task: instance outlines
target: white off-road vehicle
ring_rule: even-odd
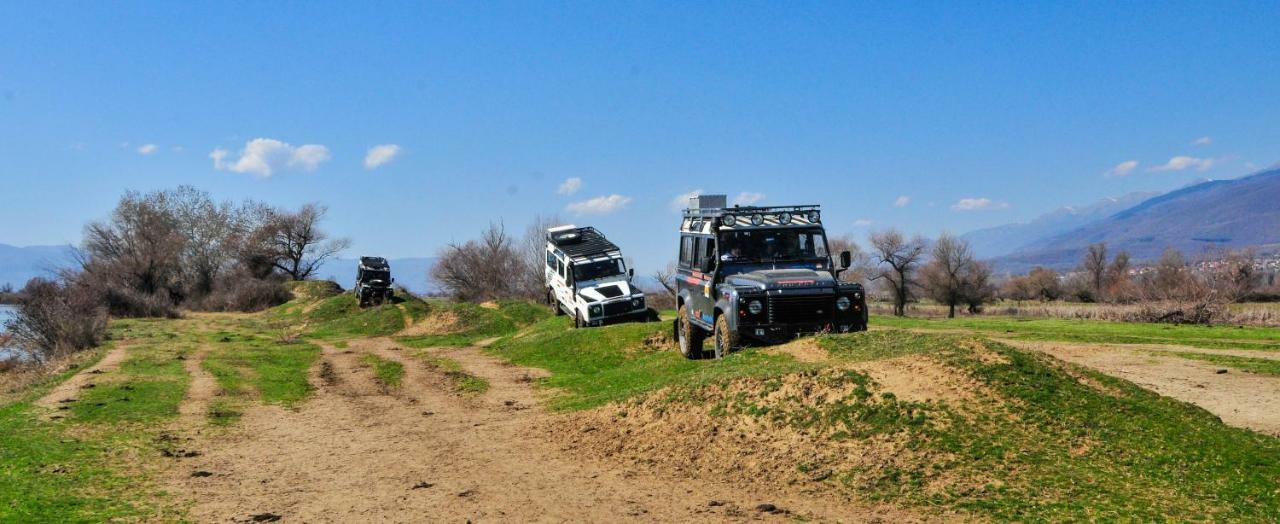
[[[644,294],[632,284],[633,271],[627,268],[619,248],[594,228],[565,225],[547,229],[545,281],[547,286],[547,302],[557,313],[573,316],[575,327],[598,326],[619,321],[646,320],[650,316],[646,306]]]

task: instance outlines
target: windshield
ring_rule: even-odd
[[[585,281],[603,278],[625,274],[626,269],[622,258],[602,261],[585,263],[577,263],[573,265],[573,270],[575,281]]]
[[[763,229],[759,230],[732,231],[722,233],[720,239],[721,261],[740,262],[759,262],[785,260],[801,260],[827,257],[825,238],[821,229]]]
[[[366,282],[377,280],[381,280],[385,282],[390,280],[390,275],[388,271],[364,270],[361,281]]]

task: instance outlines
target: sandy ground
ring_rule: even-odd
[[[55,409],[63,404],[77,400],[81,392],[88,387],[92,387],[101,375],[105,375],[117,369],[126,360],[129,343],[119,343],[91,367],[73,376],[61,383],[40,399],[36,400],[34,404],[44,408]]]
[[[430,350],[460,361],[469,373],[488,379],[492,387],[481,396],[455,394],[446,379],[386,339],[353,342],[347,351],[326,346],[311,378],[318,391],[297,411],[267,406],[251,408],[231,434],[190,429],[188,446],[201,454],[181,461],[168,477],[171,492],[190,501],[190,517],[197,522],[240,522],[280,518],[283,522],[587,522],[620,521],[666,522],[763,520],[786,521],[802,516],[824,521],[875,521],[878,514],[856,504],[830,507],[823,502],[783,493],[752,492],[733,485],[633,469],[581,456],[542,429],[557,416],[539,407],[531,382],[540,373],[491,358],[476,348]],[[402,389],[386,392],[358,360],[364,351],[402,362],[407,370]],[[756,507],[767,502],[786,511],[761,511]]]
[[[1220,373],[1225,367],[1206,362],[1153,354],[1151,347],[1129,348],[1120,346],[1005,340],[1006,344],[1045,352],[1066,361],[1086,366],[1127,380],[1160,394],[1197,405],[1220,417],[1226,424],[1280,436],[1280,377],[1247,373],[1233,369]],[[1241,353],[1254,358],[1274,358],[1274,353],[1255,351],[1232,352],[1165,347],[1165,351],[1179,351],[1227,354]]]

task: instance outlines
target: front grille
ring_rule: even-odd
[[[603,308],[604,314],[606,316],[610,316],[622,314],[630,312],[632,309],[631,303],[628,299],[627,301],[621,301],[605,304]]]
[[[768,309],[769,321],[773,323],[793,324],[812,323],[821,323],[831,321],[834,308],[834,299],[830,296],[791,296],[787,297],[769,297]]]

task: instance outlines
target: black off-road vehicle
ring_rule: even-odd
[[[395,280],[391,277],[389,262],[381,257],[371,257],[365,256],[360,258],[360,262],[358,266],[354,291],[359,301],[360,307],[368,307],[374,305],[379,305],[393,298],[394,293],[391,287]]]
[[[719,359],[748,340],[772,344],[806,334],[861,331],[867,328],[868,316],[864,290],[860,284],[839,282],[839,274],[850,266],[850,252],[841,252],[838,267],[828,250],[819,206],[727,207],[725,195],[706,195],[692,198],[688,209],[684,210],[681,227],[677,280],[679,312],[673,326],[682,354],[689,358],[702,357],[704,340],[709,336],[714,340],[714,354]]]

